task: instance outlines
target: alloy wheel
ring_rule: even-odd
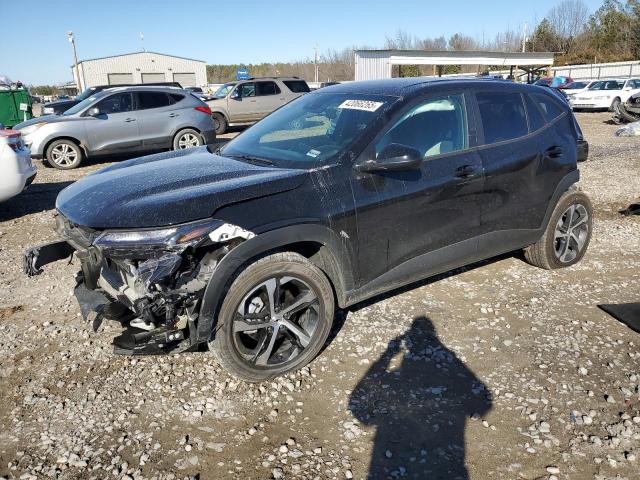
[[[236,351],[250,365],[264,369],[278,367],[295,359],[310,345],[319,325],[320,306],[318,296],[306,282],[293,276],[283,276],[270,278],[253,287],[238,305],[233,322],[233,340]]]
[[[561,215],[556,225],[554,236],[554,246],[555,254],[559,261],[563,263],[570,263],[580,254],[589,236],[589,216],[586,208],[581,204],[573,204]]]
[[[51,161],[58,165],[65,167],[70,166],[74,164],[78,157],[78,153],[73,147],[66,143],[62,143],[54,147],[51,151]]]
[[[178,145],[180,149],[183,149],[197,147],[200,145],[200,140],[195,134],[191,133],[185,133],[181,135],[178,141]]]

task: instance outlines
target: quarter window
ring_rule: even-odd
[[[128,112],[132,110],[132,98],[131,93],[125,92],[112,95],[99,102],[97,105],[101,113],[111,114],[116,113]]]
[[[146,109],[159,108],[167,106],[173,103],[165,92],[138,92],[138,110]]]
[[[275,82],[267,81],[269,82],[257,82],[257,95],[262,96],[275,95],[280,93],[280,89],[278,87]]]
[[[525,99],[526,105],[529,121],[529,128],[531,132],[536,131],[540,129],[545,126],[545,121],[538,107],[534,101],[529,95],[525,95]]]
[[[463,94],[449,96],[430,99],[417,105],[404,115],[395,124],[377,143],[375,149],[377,157],[384,147],[392,143],[401,144],[412,147],[419,151],[424,158],[457,151],[467,148],[466,114]]]
[[[284,80],[283,82],[291,92],[296,93],[304,93],[311,92],[307,84],[304,80]]]
[[[492,92],[479,92],[477,95],[478,105],[483,126],[485,143],[488,144],[511,140],[528,134],[528,129],[524,106],[522,97],[520,93]]]
[[[563,110],[554,100],[550,98],[546,95],[538,94],[534,94],[533,97],[536,102],[539,106],[546,121],[550,122],[562,114]]]

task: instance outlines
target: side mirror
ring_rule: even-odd
[[[357,171],[362,172],[391,171],[399,171],[414,170],[419,168],[423,160],[422,156],[418,150],[412,147],[401,144],[394,143],[386,145],[376,159],[369,160],[356,165],[354,167]]]
[[[100,116],[101,112],[100,112],[99,108],[95,107],[88,109],[87,115],[92,117],[96,117]]]
[[[241,97],[239,89],[235,89],[230,95],[230,98],[235,99],[240,99]]]

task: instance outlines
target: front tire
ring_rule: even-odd
[[[614,114],[618,115],[620,114],[620,110],[621,100],[619,97],[616,97],[613,101],[611,105],[610,109]]]
[[[178,132],[175,136],[173,142],[173,149],[178,150],[197,147],[203,145],[204,141],[202,137],[199,132],[193,129],[185,129]]]
[[[335,306],[332,287],[323,272],[301,255],[291,252],[285,252],[267,256],[250,265],[238,275],[225,296],[218,319],[219,328],[209,346],[219,363],[231,374],[245,381],[258,382],[302,368],[316,356],[326,341],[333,321]]]
[[[218,113],[213,113],[212,118],[216,135],[220,135],[224,134],[227,130],[228,126],[226,119],[222,114]]]
[[[583,192],[571,190],[561,196],[552,214],[543,236],[534,244],[524,250],[525,259],[532,265],[547,269],[565,268],[575,264],[581,260],[587,249],[591,238],[593,210],[590,200]]]
[[[47,147],[45,156],[49,164],[57,169],[66,170],[77,168],[83,160],[83,153],[80,147],[76,143],[71,140],[65,139],[61,139],[53,142]]]

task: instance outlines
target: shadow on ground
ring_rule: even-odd
[[[73,182],[65,181],[66,182],[44,183],[35,183],[31,185],[23,193],[4,202],[0,203],[0,221],[12,220],[29,214],[54,209],[56,198],[59,192]]]
[[[374,447],[369,467],[368,479],[400,478],[421,479],[469,479],[465,463],[465,426],[468,418],[475,414],[482,416],[491,409],[491,396],[486,387],[461,360],[441,343],[430,319],[422,316],[415,318],[409,330],[391,341],[382,356],[372,365],[354,390],[350,399],[350,410],[362,424],[375,427]]]

